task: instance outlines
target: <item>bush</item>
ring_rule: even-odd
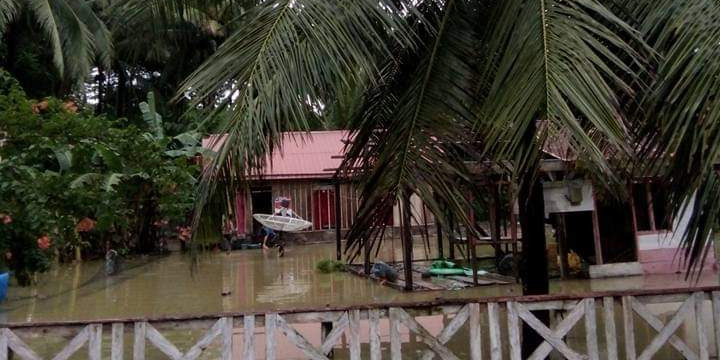
[[[153,135],[150,131],[132,126],[123,128],[122,122],[78,110],[73,102],[50,98],[39,101],[29,100],[16,81],[0,70],[0,130],[6,139],[0,147],[0,267],[10,268],[23,285],[28,283],[32,273],[47,270],[53,256],[59,254],[62,259],[74,259],[80,254],[99,256],[105,253],[107,247],[128,251],[148,252],[157,249],[166,237],[177,236],[178,230],[186,224],[188,215],[194,204],[195,177],[199,170],[185,154],[169,153],[174,139]]]
[[[325,259],[318,262],[316,266],[317,270],[323,273],[329,273],[340,272],[345,270],[345,265],[343,262],[330,259]]]

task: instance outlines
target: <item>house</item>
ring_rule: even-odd
[[[253,213],[273,213],[275,198],[282,196],[291,198],[291,208],[302,218],[309,221],[314,225],[301,236],[308,240],[332,239],[337,224],[335,202],[339,191],[340,215],[339,219],[342,230],[347,230],[351,225],[359,204],[359,193],[352,183],[337,181],[334,176],[344,157],[344,150],[348,137],[348,131],[314,131],[309,133],[291,132],[282,133],[282,150],[274,152],[268,160],[268,166],[259,173],[254,175],[246,188],[237,189],[233,212],[238,233],[247,235],[256,234],[261,225],[251,217]],[[434,221],[429,213],[422,214],[424,209],[420,200],[415,197],[412,201],[416,218],[425,223],[430,223]],[[399,212],[396,207],[394,211],[394,220],[389,224],[398,223]],[[212,139],[206,139],[202,142],[205,147],[211,147]],[[216,149],[219,144],[212,144]]]
[[[629,197],[628,201],[621,201],[610,195],[603,195],[605,190],[594,186],[589,180],[577,179],[572,180],[562,179],[565,174],[561,160],[545,160],[546,175],[549,181],[544,182],[544,192],[546,217],[555,224],[555,228],[565,233],[558,237],[567,240],[567,247],[590,261],[590,273],[592,277],[599,277],[640,274],[666,274],[683,272],[686,268],[680,249],[681,239],[688,223],[689,213],[685,213],[675,219],[670,219],[666,212],[666,196],[664,190],[651,178],[635,179],[628,187]],[[715,269],[717,264],[714,251],[710,251],[703,269]],[[561,223],[555,220],[562,216]]]

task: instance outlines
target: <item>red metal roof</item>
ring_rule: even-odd
[[[268,166],[258,177],[264,179],[272,180],[281,179],[331,179],[335,173],[334,169],[338,168],[342,161],[341,157],[344,153],[345,141],[348,137],[348,131],[314,131],[309,133],[301,132],[289,132],[283,133],[283,143],[282,148],[275,151],[269,161]],[[209,147],[213,137],[203,139],[203,146]],[[217,143],[211,146],[216,149],[221,145]]]

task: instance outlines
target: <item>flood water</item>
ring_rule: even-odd
[[[276,251],[245,250],[229,253],[210,253],[201,255],[200,266],[191,272],[191,260],[187,255],[175,254],[164,257],[146,257],[127,260],[120,274],[110,277],[104,275],[102,261],[56,266],[49,273],[39,276],[37,285],[29,288],[10,287],[6,301],[0,306],[0,322],[7,323],[43,322],[53,321],[134,318],[195,315],[231,312],[279,310],[285,309],[416,301],[458,297],[463,298],[521,294],[518,285],[498,285],[452,291],[404,293],[348,273],[322,274],[315,270],[316,262],[335,257],[334,243],[288,247],[284,258],[278,258]],[[597,280],[552,281],[551,293],[579,293],[608,290],[645,289],[690,286],[680,275]],[[449,320],[443,316],[429,316],[419,320],[433,333],[438,333]],[[463,329],[450,344],[458,356],[467,352],[467,332]],[[319,324],[310,324],[298,329],[314,341],[319,341]],[[408,348],[409,354],[425,348],[406,333],[403,348]],[[698,285],[718,285],[718,275],[710,273],[702,276]],[[279,358],[289,359],[303,358],[288,345],[287,349],[278,351]],[[184,333],[174,335],[176,341],[195,338],[197,334]],[[259,358],[262,354],[262,345],[255,346]],[[416,256],[423,257],[422,249],[416,249]],[[342,358],[343,351],[338,350],[338,358]],[[389,341],[385,330],[383,341]],[[669,310],[658,308],[659,314]],[[360,334],[367,333],[366,324]],[[619,327],[623,324],[618,316]],[[583,339],[581,332],[577,339]],[[133,342],[128,338],[125,344]]]

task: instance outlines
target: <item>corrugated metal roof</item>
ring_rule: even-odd
[[[283,143],[282,150],[275,151],[269,161],[268,166],[258,177],[269,180],[280,179],[331,179],[335,173],[334,169],[340,166],[342,159],[337,157],[344,155],[345,142],[342,142],[348,138],[348,131],[314,131],[309,133],[299,132],[289,132],[283,133]],[[208,147],[219,148],[219,143],[212,144],[214,136],[203,140],[203,146]]]

